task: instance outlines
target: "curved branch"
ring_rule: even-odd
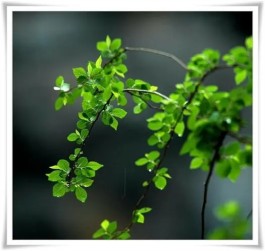
[[[122,91],[130,93],[131,92],[147,93],[148,94],[153,94],[158,96],[162,98],[167,100],[171,100],[170,98],[161,93],[154,91],[139,89],[131,88],[127,88]]]
[[[219,151],[227,134],[226,130],[225,132],[224,130],[221,134],[219,139],[215,147],[214,153],[209,165],[209,171],[205,181],[204,186],[203,202],[201,212],[201,239],[204,239],[205,231],[205,212],[207,201],[208,192],[209,186],[210,181],[213,173],[215,162],[218,161],[219,157]]]
[[[173,60],[184,69],[187,70],[188,70],[188,69],[185,63],[177,57],[175,55],[165,52],[153,49],[148,48],[136,47],[124,47],[125,51],[138,51],[147,52],[163,56],[170,58]]]

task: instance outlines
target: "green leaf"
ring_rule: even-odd
[[[193,158],[191,162],[190,167],[191,169],[195,169],[200,168],[203,162],[203,159],[199,157],[195,157],[197,158]]]
[[[108,46],[105,41],[99,41],[101,42],[97,42],[97,50],[102,51],[104,51],[108,49]]]
[[[252,49],[253,47],[253,38],[252,37],[248,37],[245,42],[246,46],[248,49]]]
[[[87,166],[92,169],[96,171],[97,170],[101,168],[102,166],[103,168],[103,165],[99,163],[94,161],[89,161],[91,162],[88,162]]]
[[[48,174],[45,174],[48,176],[48,180],[54,182],[60,181],[64,179],[61,177],[61,172],[62,174],[61,170],[55,170]]]
[[[84,68],[80,67],[76,68],[73,68],[73,73],[74,75],[77,79],[82,76],[87,77],[87,74]]]
[[[147,154],[148,159],[152,160],[156,160],[160,155],[161,154],[157,151],[151,151],[151,152]]]
[[[238,86],[240,84],[246,79],[247,75],[247,70],[245,69],[238,71],[235,76],[235,81]]]
[[[174,131],[180,138],[183,134],[185,129],[185,125],[183,121],[179,122],[176,126],[174,130]]]
[[[108,233],[112,234],[113,233],[116,231],[117,227],[117,222],[116,221],[112,221],[112,223],[111,221],[107,229]]]
[[[56,99],[55,106],[55,110],[57,111],[61,109],[64,105],[64,98],[60,97]]]
[[[148,128],[151,130],[155,131],[159,130],[163,127],[163,123],[160,121],[152,121],[148,123]]]
[[[76,187],[75,192],[76,198],[80,201],[84,203],[86,201],[87,197],[87,193],[85,189],[81,187],[77,186],[79,187]]]
[[[106,234],[106,231],[103,229],[101,228],[99,229],[94,233],[92,237],[94,238],[92,239],[96,239],[101,237]]]
[[[138,209],[137,212],[141,213],[141,214],[150,212],[152,209],[153,208],[147,207],[143,207],[145,208]]]
[[[67,140],[71,142],[76,141],[76,140],[80,138],[79,137],[76,133],[72,133],[68,135]]]
[[[62,87],[60,86],[64,83],[64,79],[63,76],[58,76],[55,82],[55,85],[58,87]]]
[[[166,187],[167,183],[167,181],[165,177],[161,176],[155,176],[153,179],[153,181],[156,187],[157,188],[161,190],[162,190]]]
[[[233,142],[231,143],[227,146],[225,148],[224,153],[227,155],[233,155],[237,154],[240,150],[240,144],[237,142]]]
[[[88,163],[88,159],[85,157],[81,157],[77,160],[77,164],[76,168],[83,168],[87,167]]]
[[[80,185],[84,186],[85,187],[90,187],[93,183],[94,181],[91,179],[82,177],[82,179],[80,183]]]
[[[67,173],[71,170],[70,169],[69,162],[63,159],[59,160],[57,164],[60,168],[62,170]]]
[[[222,178],[226,178],[230,173],[231,171],[231,167],[228,160],[227,161],[226,159],[221,161],[216,164],[215,169],[217,175]]]
[[[114,51],[119,49],[121,45],[121,39],[114,39],[111,44],[110,47],[111,50]]]
[[[112,116],[113,122],[109,125],[115,130],[117,130],[118,126],[118,121],[113,117]]]
[[[217,208],[216,212],[215,213],[218,219],[223,220],[229,220],[235,217],[240,212],[240,208],[238,203],[235,201],[230,201]]]
[[[141,158],[137,160],[136,159],[135,164],[137,166],[142,166],[148,163],[148,159],[144,158]]]
[[[85,140],[88,135],[89,131],[88,129],[82,129],[81,131],[81,135],[80,133],[82,140]]]
[[[123,232],[118,236],[118,239],[125,240],[129,239],[131,236],[129,232],[127,231]]]
[[[121,119],[125,117],[127,113],[126,111],[120,108],[114,108],[111,112],[112,115],[116,117],[121,118]]]
[[[61,197],[65,195],[65,194],[68,190],[67,186],[62,183],[56,183],[53,187],[53,196],[56,197]]]
[[[101,68],[102,60],[101,56],[98,56],[100,57],[96,60],[96,64],[95,62],[97,68]]]
[[[109,221],[105,219],[106,220],[102,221],[101,225],[102,229],[104,229],[106,232],[108,228],[110,223]]]
[[[109,36],[107,35],[106,39],[106,43],[108,47],[109,48],[111,44],[111,40]]]

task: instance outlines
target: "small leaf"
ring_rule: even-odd
[[[162,190],[166,187],[167,183],[167,181],[165,177],[159,176],[155,176],[153,179],[153,181],[155,185],[158,189]]]
[[[117,117],[122,119],[123,118],[125,117],[127,113],[124,109],[118,108],[114,108],[111,112],[113,116]]]
[[[112,221],[112,223],[111,221],[107,229],[108,233],[110,233],[110,234],[116,231],[117,227],[117,222],[116,221]]]
[[[86,201],[87,197],[87,193],[85,189],[81,187],[76,187],[75,192],[76,198],[80,201],[84,203]]]
[[[142,213],[147,213],[151,211],[153,209],[149,207],[143,207],[145,208],[138,209],[137,212],[141,213],[144,214]]]
[[[57,98],[57,99],[55,103],[55,110],[57,111],[61,109],[64,105],[64,98],[61,97]]]
[[[56,183],[53,187],[53,196],[56,197],[61,197],[65,195],[65,194],[68,190],[67,186],[66,186],[62,183]]]
[[[108,49],[108,47],[105,41],[99,41],[101,42],[97,42],[97,50],[102,51],[104,51]]]
[[[247,70],[243,69],[245,70],[238,71],[235,76],[235,81],[238,86],[240,84],[246,79],[247,75]]]
[[[142,166],[148,163],[148,159],[145,158],[142,158],[138,159],[136,162],[135,160],[135,165],[138,166]]]
[[[197,158],[193,158],[191,162],[190,168],[192,169],[196,169],[200,167],[201,167],[202,163],[203,163],[203,159],[199,158],[201,157],[195,157]]]
[[[151,151],[151,152],[147,154],[148,158],[148,159],[152,160],[156,160],[160,155],[161,154],[157,151]]]
[[[60,86],[64,83],[64,79],[63,76],[58,76],[55,82],[55,85],[58,87],[62,87]]]
[[[94,161],[90,161],[87,165],[88,167],[96,171],[97,170],[101,168],[102,166],[103,168],[103,165],[99,163]]]
[[[182,136],[185,129],[185,125],[183,121],[179,122],[176,126],[174,130],[174,131],[180,138]]]
[[[148,123],[148,128],[151,130],[155,131],[159,130],[163,127],[163,123],[160,121],[152,121]]]
[[[118,126],[118,121],[113,117],[112,116],[113,122],[109,125],[115,130],[117,130]]]
[[[101,68],[102,60],[101,56],[98,56],[100,57],[96,60],[96,64],[95,62],[97,68]]]
[[[69,162],[63,159],[59,160],[57,164],[60,168],[62,170],[67,173],[71,170],[70,169]]]
[[[54,171],[48,174],[45,174],[48,176],[48,180],[54,182],[59,181],[64,179],[60,176],[62,172],[60,171],[62,170],[57,170],[55,171]]]
[[[78,68],[73,68],[73,73],[74,75],[77,79],[82,76],[87,77],[87,74],[84,68],[80,67]]]
[[[99,229],[94,233],[92,237],[94,238],[92,239],[96,239],[101,237],[106,234],[106,231],[103,229],[101,228]]]
[[[71,142],[75,141],[80,138],[78,136],[76,133],[72,133],[68,135],[67,140]]]
[[[102,230],[103,228],[106,232],[108,228],[110,223],[109,222],[109,221],[105,219],[101,224]]]
[[[88,129],[82,129],[81,131],[81,135],[80,133],[82,140],[85,140],[88,135],[89,131]]]
[[[121,39],[114,39],[111,44],[110,47],[110,48],[112,51],[117,50],[120,48],[121,44]]]

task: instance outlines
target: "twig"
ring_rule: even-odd
[[[231,132],[229,132],[228,135],[237,140],[241,143],[249,145],[252,145],[252,139],[248,137],[239,135],[235,133]]]
[[[227,133],[226,131],[223,131],[221,134],[219,139],[215,147],[215,150],[211,161],[210,162],[209,167],[209,171],[205,181],[204,186],[203,200],[201,212],[201,239],[204,239],[205,231],[205,212],[207,201],[208,191],[209,185],[213,172],[215,163],[219,158],[219,151],[222,145],[224,140]]]
[[[171,100],[170,98],[158,92],[149,90],[138,89],[132,88],[127,88],[122,91],[127,92],[135,92],[142,93],[153,94],[158,96],[162,98],[167,100]]]
[[[184,69],[187,70],[188,70],[188,69],[185,63],[177,57],[175,55],[165,52],[153,49],[148,48],[136,47],[125,47],[125,51],[138,51],[147,52],[163,56],[170,58],[173,60]]]

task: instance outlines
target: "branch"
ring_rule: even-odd
[[[158,92],[154,91],[140,89],[129,88],[122,90],[125,92],[131,93],[129,92],[137,92],[142,93],[153,94],[163,98],[163,99],[170,100],[171,100],[170,98]]]
[[[231,132],[229,132],[228,135],[232,137],[233,138],[234,138],[241,143],[249,145],[252,145],[252,139],[248,137],[239,135],[235,133]]]
[[[151,104],[145,100],[143,98],[141,95],[134,94],[133,92],[129,91],[126,92],[131,95],[139,98],[149,106],[150,108],[162,111],[163,109],[160,108]]]
[[[173,60],[184,69],[187,70],[188,70],[188,69],[185,63],[177,57],[175,55],[165,52],[153,49],[138,47],[137,48],[133,47],[124,47],[125,51],[138,51],[147,52],[163,56],[170,58]]]
[[[207,202],[208,190],[210,181],[213,173],[215,162],[218,161],[219,157],[219,151],[222,145],[224,140],[227,133],[226,131],[222,131],[219,139],[215,147],[214,154],[211,161],[210,162],[209,167],[209,171],[205,181],[204,186],[203,202],[201,212],[201,239],[204,239],[205,231],[205,211]]]

